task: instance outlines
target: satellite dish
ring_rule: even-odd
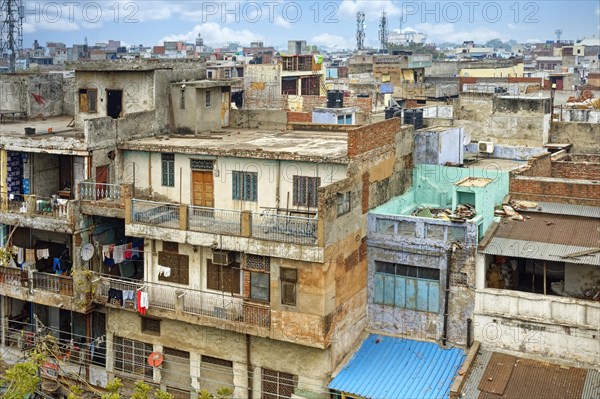
[[[463,139],[463,145],[469,145],[471,141],[471,135],[467,133],[465,133]]]
[[[94,247],[91,243],[87,243],[82,246],[82,247],[80,252],[82,260],[87,261],[89,261],[92,257],[94,253]]]
[[[149,355],[148,360],[148,364],[153,367],[158,367],[162,364],[164,360],[164,356],[162,353],[158,352],[153,352]]]

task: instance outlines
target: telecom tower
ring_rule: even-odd
[[[563,32],[563,30],[561,29],[557,29],[556,28],[555,33],[557,37],[557,43],[561,42],[560,41],[561,36]]]
[[[381,52],[385,52],[387,50],[388,46],[388,32],[387,15],[385,11],[386,10],[384,10],[381,17],[379,27],[379,32],[380,48]]]
[[[365,14],[363,11],[359,11],[356,15],[357,19],[357,27],[356,36],[357,50],[360,50],[364,49],[365,29]]]
[[[2,19],[0,22],[0,57],[4,59],[9,58],[9,72],[15,72],[16,66],[16,59],[23,48],[23,31],[24,7],[21,0],[0,0],[0,15]]]

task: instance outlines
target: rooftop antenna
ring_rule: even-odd
[[[561,38],[561,36],[563,32],[563,30],[561,29],[557,29],[556,28],[555,33],[557,37],[557,43],[559,43]]]
[[[23,48],[23,31],[24,7],[21,0],[0,0],[0,14],[3,18],[0,22],[0,57],[9,59],[9,72],[15,72],[16,66],[16,58]]]
[[[356,36],[357,50],[361,50],[364,49],[365,29],[365,14],[363,11],[359,11],[356,15],[357,19],[357,27]]]
[[[386,51],[388,47],[388,28],[387,15],[385,9],[382,13],[379,26],[379,30],[380,48],[381,52],[386,52]]]

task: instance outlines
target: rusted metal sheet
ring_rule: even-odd
[[[509,381],[518,359],[514,356],[498,353],[493,353],[479,384],[478,389],[486,393],[490,393],[499,395],[503,394]]]
[[[512,399],[535,398],[553,399],[576,398],[581,398],[587,373],[586,369],[564,367],[557,365],[545,363],[528,359],[518,359],[515,363],[511,376],[502,395],[485,392],[480,392],[479,399]],[[485,374],[483,378],[487,378]]]
[[[575,216],[537,213],[527,213],[528,219],[523,221],[503,220],[500,225],[496,233],[495,237],[506,238],[517,240],[578,246],[591,248],[598,247],[600,240],[600,219]]]

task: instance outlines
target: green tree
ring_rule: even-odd
[[[35,392],[40,382],[40,377],[38,376],[39,366],[35,360],[31,359],[24,362],[17,363],[6,370],[5,375],[0,379],[0,384],[5,390],[2,397],[4,399],[23,399]]]

